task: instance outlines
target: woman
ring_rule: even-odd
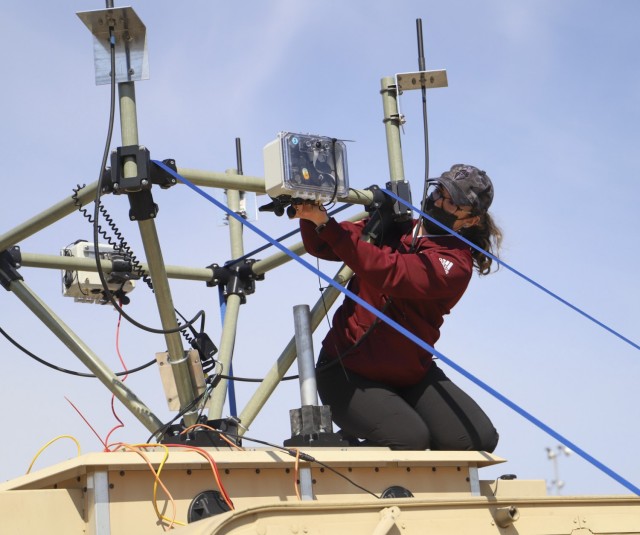
[[[450,381],[432,359],[432,355],[347,297],[333,318],[332,327],[323,342],[317,366],[318,390],[323,403],[331,407],[333,420],[350,439],[363,439],[368,444],[408,450],[476,450],[493,451],[497,444],[498,434],[487,416],[470,397]],[[430,221],[415,221],[408,228],[397,225],[376,245],[361,239],[365,223],[336,222],[317,204],[300,204],[295,206],[306,251],[321,259],[343,261],[355,272],[349,284],[350,290],[433,347],[438,339],[443,318],[463,295],[475,267],[481,275],[489,273],[492,262],[490,258]],[[493,196],[493,185],[485,172],[469,165],[458,164],[434,180],[426,202],[425,213],[487,251],[500,248],[501,234],[488,212]]]

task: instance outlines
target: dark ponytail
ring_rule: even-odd
[[[488,212],[484,212],[480,217],[478,224],[468,228],[461,229],[460,234],[467,239],[492,255],[497,257],[502,241],[503,237],[501,229],[497,226]],[[490,273],[493,259],[485,254],[474,248],[471,249],[474,266],[480,275],[485,275]]]

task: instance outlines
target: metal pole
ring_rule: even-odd
[[[0,236],[0,252],[35,234],[45,228],[77,210],[72,198],[70,195],[50,208],[33,217],[4,234]],[[80,190],[77,197],[81,204],[85,205],[95,200],[98,183],[94,182]]]
[[[31,291],[23,281],[11,281],[10,289],[61,341],[66,347],[82,361],[85,365],[123,404],[150,432],[156,432],[163,424],[146,405],[141,402],[137,397],[91,350],[61,319],[57,317],[51,309]]]
[[[218,356],[218,361],[222,366],[223,373],[227,374],[231,366],[236,334],[237,323],[241,301],[241,296],[234,294],[227,296],[226,306]],[[228,384],[228,380],[222,379],[213,391],[208,406],[208,413],[209,419],[218,419],[222,417],[224,405],[226,399]]]
[[[403,161],[400,134],[400,130],[401,118],[399,114],[397,101],[398,91],[393,77],[384,77],[381,81],[381,92],[383,104],[385,131],[386,135],[390,177],[392,181],[404,181],[404,176]]]
[[[315,373],[313,345],[312,340],[312,333],[310,325],[310,310],[308,305],[297,305],[293,307],[294,321],[294,326],[297,357],[299,378],[301,401],[302,406],[312,405],[317,407],[318,403],[317,385]]]
[[[246,429],[248,429],[279,383],[293,363],[296,357],[296,345],[295,338],[292,338],[274,365],[268,372],[256,391],[246,405],[239,418],[244,427],[239,429],[239,434],[244,434]],[[328,286],[312,309],[310,322],[312,331],[315,331],[335,302],[341,292],[333,286]],[[343,266],[333,279],[340,285],[345,285],[354,273],[348,266]]]
[[[239,295],[233,294],[227,296],[218,360],[222,365],[224,374],[232,369],[233,350],[234,350],[239,310],[242,300]],[[223,378],[214,390],[209,402],[209,419],[221,419],[229,385],[229,381]],[[233,217],[228,217],[231,246],[231,254],[233,260],[244,255],[243,238],[243,225]],[[240,208],[240,192],[236,190],[226,190],[228,208],[234,212],[238,212]],[[228,174],[236,173],[236,170],[227,170]]]
[[[266,192],[264,178],[237,174],[233,175],[217,172],[184,168],[178,168],[176,172],[197,186],[218,188],[225,189],[236,189],[249,192],[262,193]],[[373,200],[373,192],[366,190],[360,190],[350,189],[348,196],[340,201],[354,204],[369,205]]]
[[[96,272],[97,268],[95,260],[91,258],[74,257],[27,253],[21,251],[21,265],[24,267],[32,267],[73,271],[81,271]],[[214,273],[211,268],[196,268],[181,266],[176,266],[166,265],[165,270],[169,278],[207,282],[212,280]],[[113,268],[112,262],[107,259],[101,259],[101,266],[105,272],[111,272]],[[140,263],[142,270],[148,272],[150,267],[145,263]]]
[[[163,329],[168,330],[176,330],[178,326],[154,219],[138,221],[139,227],[151,278],[154,286],[154,291]],[[187,406],[198,395],[193,385],[179,332],[165,333],[169,359],[174,375],[181,409]],[[118,83],[120,102],[120,115],[123,146],[138,145],[137,116],[135,94],[135,87],[133,82]],[[137,164],[134,158],[127,158],[124,163],[123,174],[125,178],[137,176]],[[197,422],[197,410],[193,411],[184,415],[185,425],[191,425]]]

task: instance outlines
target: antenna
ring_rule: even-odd
[[[425,63],[423,42],[422,23],[422,18],[416,19],[417,38],[418,50],[418,54],[419,70],[424,72],[425,68]]]
[[[425,162],[424,177],[424,181],[422,201],[420,208],[424,211],[426,206],[425,207],[428,186],[430,162],[429,151],[428,122],[426,99],[426,88],[423,83],[421,87],[422,99],[423,129],[424,141],[424,156]],[[416,21],[417,41],[418,49],[418,59],[419,69],[421,72],[425,71],[425,64],[423,38],[422,25],[422,19],[418,18]]]
[[[555,492],[558,496],[561,492],[561,489],[564,487],[565,483],[559,476],[558,459],[559,454],[563,454],[568,457],[571,453],[571,451],[568,447],[561,445],[557,445],[557,451],[549,447],[546,446],[547,458],[552,461],[553,465],[554,475],[554,479],[550,483],[550,487],[555,488]]]

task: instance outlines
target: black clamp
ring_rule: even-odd
[[[150,178],[150,152],[146,147],[135,145],[119,147],[111,153],[111,190],[115,194],[125,194],[138,192],[142,190],[149,190],[152,185]],[[137,175],[132,177],[124,177],[125,159],[131,159],[135,162],[137,169]]]
[[[111,166],[103,170],[102,179],[102,192],[118,194],[133,193],[150,189],[154,183],[164,189],[168,189],[177,183],[175,176],[151,161],[148,149],[140,146],[127,146],[118,148],[111,153]],[[124,157],[131,157],[135,160],[137,167],[137,176],[124,178]],[[161,161],[165,166],[177,173],[177,167],[174,159],[169,158]]]
[[[395,180],[387,183],[386,188],[396,195],[400,199],[406,203],[402,203],[396,199],[390,198],[392,202],[393,220],[396,222],[404,222],[412,219],[412,210],[410,207],[412,204],[412,197],[409,182],[402,180],[404,181]]]
[[[19,246],[14,246],[5,250],[0,253],[0,284],[8,291],[10,291],[10,283],[17,280],[24,280],[18,270],[21,266],[21,254]]]
[[[171,173],[156,165],[151,165],[150,152],[145,146],[130,145],[119,147],[111,153],[111,168],[104,169],[102,179],[102,193],[127,194],[129,199],[131,208],[129,212],[130,221],[141,221],[156,218],[158,211],[158,206],[154,203],[151,190],[153,184],[159,185],[163,189],[167,189],[176,184],[177,180]],[[135,177],[124,177],[124,168],[127,160],[132,160],[136,163],[137,173]],[[161,162],[172,170],[177,172],[176,164],[174,159],[166,159]]]
[[[108,283],[122,284],[130,280],[136,280],[140,278],[138,274],[134,274],[132,270],[132,263],[130,257],[124,254],[114,253],[111,256],[112,269],[107,279]]]
[[[399,232],[408,232],[412,221],[412,211],[401,202],[388,195],[374,184],[366,189],[373,193],[373,200],[365,209],[370,214],[370,218],[362,231],[362,240],[368,239],[379,246],[385,235],[390,236]],[[391,181],[386,184],[387,188],[401,199],[411,205],[411,195],[409,183],[405,181]]]
[[[372,192],[373,198],[371,203],[364,208],[370,214],[380,209],[388,200],[388,196],[376,185],[371,186],[364,189]]]
[[[154,201],[150,190],[142,190],[135,193],[128,194],[129,203],[130,203],[129,217],[131,221],[142,221],[155,218],[159,210],[158,206]]]
[[[175,176],[154,163],[150,169],[150,179],[152,183],[158,185],[163,189],[167,189],[173,186],[178,182]],[[174,159],[166,159],[161,161],[165,166],[177,173],[177,167]]]
[[[246,259],[241,262],[235,261],[230,261],[222,267],[216,264],[213,264],[207,267],[213,270],[213,276],[211,280],[207,282],[207,286],[211,287],[224,284],[223,294],[226,300],[229,295],[236,295],[240,296],[242,304],[246,303],[246,296],[255,292],[255,280],[264,280],[264,274],[260,275],[256,275],[252,269],[252,265],[257,261],[254,259]]]
[[[282,216],[285,212],[286,209],[288,214],[291,218],[291,215],[288,211],[292,203],[292,197],[288,195],[281,195],[272,199],[272,202],[271,202],[258,208],[259,212],[272,212],[278,217]]]

